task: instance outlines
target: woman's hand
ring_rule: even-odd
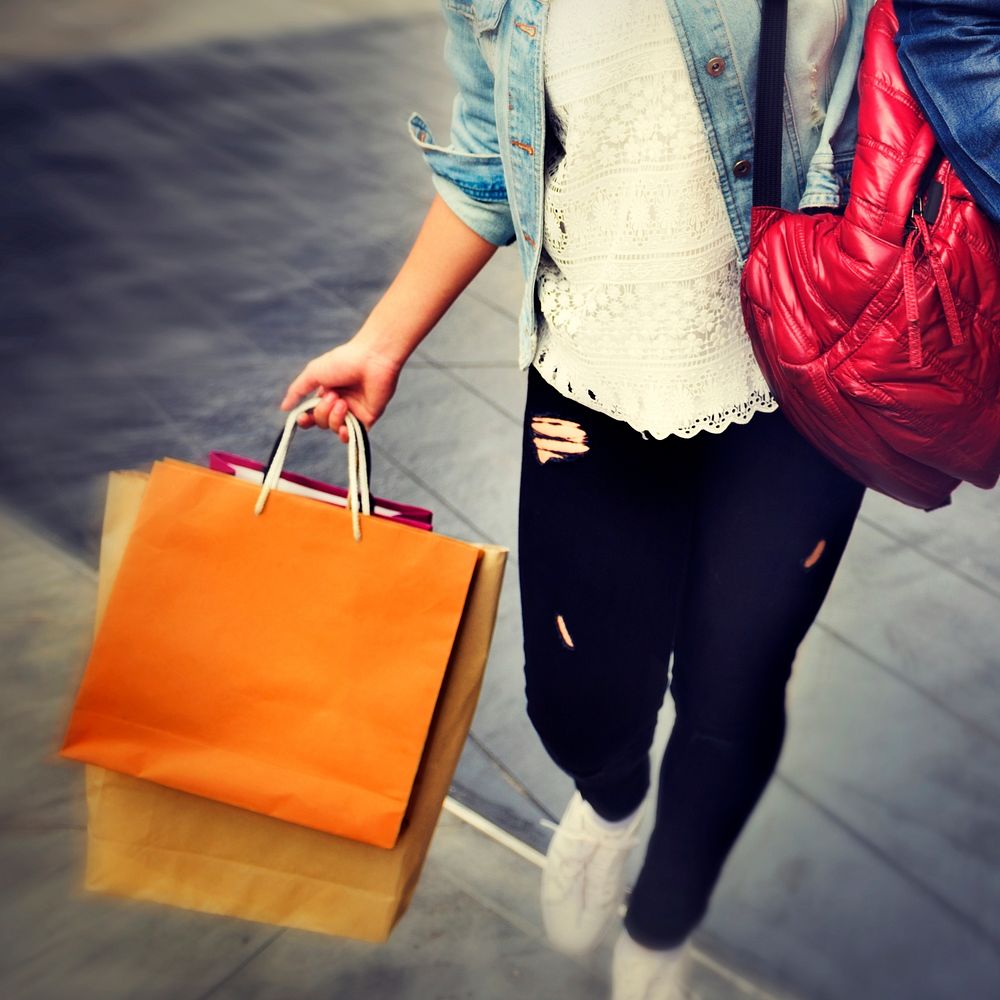
[[[298,415],[297,425],[304,428],[315,426],[334,431],[345,444],[349,439],[344,417],[348,409],[369,429],[384,411],[395,390],[402,364],[375,351],[364,341],[356,336],[352,340],[312,359],[290,384],[279,409],[289,411],[315,388],[322,399],[312,411]]]

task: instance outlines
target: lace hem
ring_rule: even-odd
[[[606,373],[588,372],[588,366],[559,349],[563,344],[541,340],[532,364],[547,382],[563,395],[591,409],[626,423],[647,440],[662,440],[671,435],[690,439],[700,432],[720,433],[733,424],[746,424],[757,412],[773,412],[780,407],[751,356],[752,366],[747,365],[746,378],[742,385],[729,384],[723,392],[711,382],[712,371],[706,370],[702,379],[658,379],[644,391],[634,391],[634,377],[623,390],[607,380]],[[698,413],[696,417],[679,420],[660,409],[652,409],[651,400],[674,400],[675,413]],[[677,406],[678,397],[686,401]],[[592,387],[600,388],[599,396]]]

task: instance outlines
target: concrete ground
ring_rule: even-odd
[[[99,4],[4,5],[6,67],[0,79],[0,230],[5,235],[0,284],[0,468],[2,475],[3,776],[0,780],[0,994],[15,997],[242,996],[601,997],[606,989],[606,950],[583,965],[552,954],[540,939],[534,863],[445,812],[417,898],[390,944],[381,948],[77,894],[84,819],[79,771],[47,762],[84,661],[90,627],[106,473],[167,455],[199,463],[212,447],[264,458],[283,419],[276,404],[304,361],[351,336],[402,260],[431,195],[428,174],[402,123],[416,109],[445,135],[453,91],[441,59],[442,23],[424,4]],[[1000,494],[962,486],[949,508],[926,515],[870,493],[825,607],[801,648],[789,694],[790,727],[778,772],[730,858],[697,941],[706,996],[785,995],[811,1000],[993,998],[1000,968]],[[548,759],[524,715],[516,566],[516,488],[525,376],[516,367],[515,313],[521,288],[513,250],[500,252],[411,359],[389,410],[372,431],[375,492],[433,508],[438,531],[512,549],[480,707],[452,789],[452,798],[537,850],[548,841],[539,819],[559,816],[572,786]],[[289,468],[336,481],[343,462],[329,437],[304,432],[293,442]],[[668,699],[656,745],[661,750],[672,719]]]

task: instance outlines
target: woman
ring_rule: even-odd
[[[740,314],[737,282],[748,251],[759,6],[748,0],[442,0],[448,31],[444,55],[458,85],[448,147],[437,144],[418,114],[409,121],[437,191],[410,256],[352,340],[310,361],[289,387],[282,410],[315,388],[324,399],[299,425],[329,428],[346,441],[346,409],[370,426],[384,411],[408,356],[499,246],[516,242],[526,281],[518,329],[519,368],[528,372],[521,464],[518,548],[528,713],[546,749],[577,786],[550,844],[542,880],[542,918],[553,946],[574,953],[593,949],[614,920],[624,895],[623,870],[651,789],[649,750],[673,655],[672,692],[677,715],[659,774],[655,823],[611,962],[613,1000],[681,996],[690,935],[702,918],[723,863],[773,772],[785,731],[785,688],[797,647],[819,611],[853,526],[865,489],[830,464],[788,424],[755,364]],[[854,85],[869,0],[791,0],[789,15],[782,195],[786,208],[836,208],[844,203],[855,135]]]

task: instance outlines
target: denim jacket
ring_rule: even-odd
[[[534,357],[538,316],[534,287],[542,240],[546,119],[543,53],[548,0],[441,0],[447,28],[444,57],[457,85],[448,144],[438,144],[425,120],[415,112],[408,121],[410,136],[423,152],[435,189],[458,216],[484,239],[497,245],[517,243],[525,284],[518,324],[518,365],[525,371]],[[857,94],[855,86],[866,16],[874,0],[789,0],[782,172],[782,205],[787,208],[838,208],[845,203],[856,136]],[[753,124],[760,15],[760,0],[664,0],[681,44],[719,178],[742,266],[748,253],[752,192]]]

